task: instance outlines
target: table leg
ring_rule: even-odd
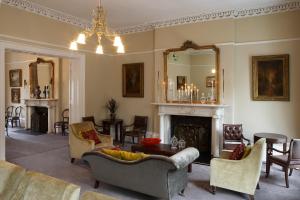
[[[115,126],[115,141],[118,142],[118,130],[119,132],[118,128],[119,126],[118,125],[120,124],[116,123]]]
[[[188,167],[188,172],[191,173],[192,171],[192,164],[189,164]]]
[[[273,145],[272,143],[267,143],[266,156],[266,173],[268,173],[268,168],[267,167],[269,163],[269,155],[272,155],[272,151]]]

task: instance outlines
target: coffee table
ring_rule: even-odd
[[[134,152],[142,152],[148,154],[153,154],[167,156],[169,157],[172,156],[177,153],[181,151],[181,149],[172,149],[170,144],[159,144],[151,146],[147,146],[140,144],[135,144],[131,146],[131,151]],[[190,163],[188,166],[188,172],[192,172],[192,166]]]

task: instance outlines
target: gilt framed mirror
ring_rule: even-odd
[[[186,41],[180,48],[167,49],[164,53],[164,80],[166,101],[169,103],[185,103],[218,104],[220,103],[219,74],[219,48],[214,45],[199,46],[191,41]]]
[[[37,61],[29,64],[29,72],[30,92],[30,96],[33,97],[35,96],[35,90],[37,89],[38,85],[42,93],[46,88],[49,90],[49,94],[48,98],[54,98],[54,66],[55,68],[54,63],[52,60],[45,60],[41,58],[37,58]],[[43,98],[45,98],[45,94]]]

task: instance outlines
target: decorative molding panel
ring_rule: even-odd
[[[235,9],[231,10],[217,11],[215,12],[183,17],[178,18],[169,20],[162,20],[143,24],[134,26],[118,28],[114,30],[116,33],[123,34],[128,34],[132,33],[149,31],[154,29],[167,27],[200,22],[216,20],[232,18],[239,18],[257,16],[272,14],[300,9],[300,0],[294,1],[271,6],[255,8]],[[62,12],[48,8],[32,2],[25,0],[4,0],[0,1],[0,3],[15,7],[24,10],[56,20],[67,23],[84,28],[91,26],[90,22],[74,16],[66,14]]]

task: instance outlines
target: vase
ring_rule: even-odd
[[[111,121],[115,121],[116,117],[116,114],[115,113],[111,113],[110,115]]]

